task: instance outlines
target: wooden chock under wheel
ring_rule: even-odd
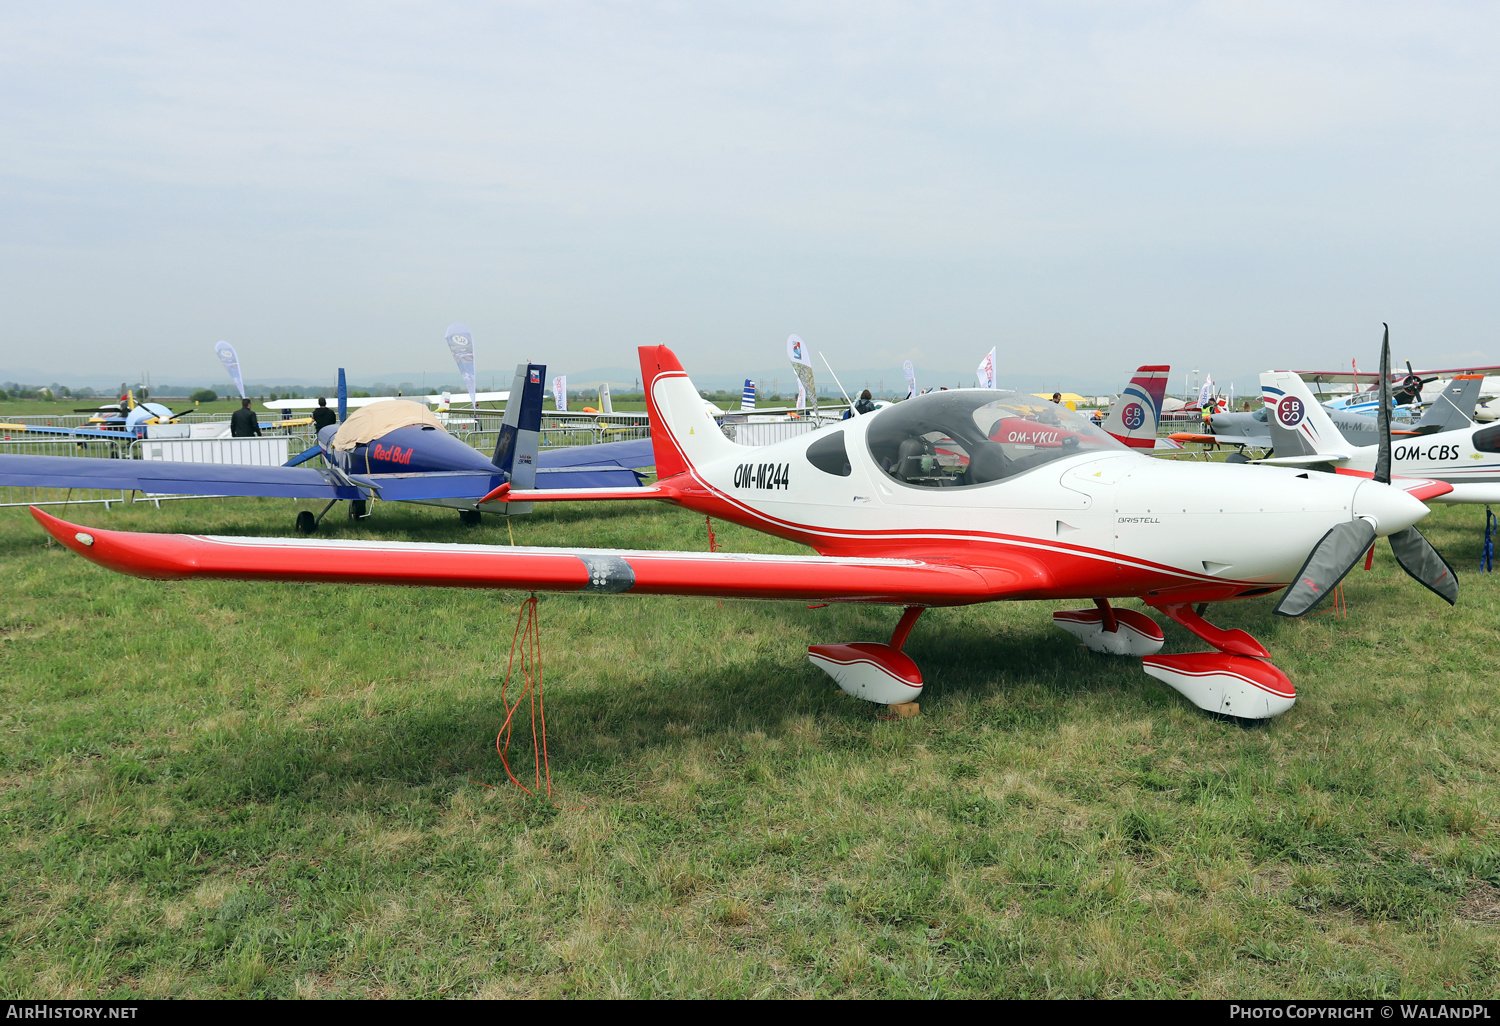
[[[890,720],[898,720],[916,717],[920,711],[920,702],[913,701],[904,703],[892,704],[885,707],[886,711],[880,718]]]

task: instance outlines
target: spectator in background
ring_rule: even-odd
[[[251,408],[251,399],[244,398],[240,409],[235,411],[231,418],[231,437],[247,437],[260,436],[261,432],[256,414]]]
[[[859,398],[854,405],[855,412],[861,414],[867,414],[875,411],[877,407],[872,399],[872,395],[869,389],[864,389]]]
[[[318,405],[314,410],[312,416],[315,432],[321,431],[322,428],[336,422],[337,417],[334,411],[328,408],[326,398],[320,396],[317,401]]]

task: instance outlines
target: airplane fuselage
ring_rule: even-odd
[[[1001,480],[964,487],[920,485],[900,480],[879,466],[866,437],[885,411],[734,456],[696,463],[682,481],[679,503],[691,509],[809,545],[825,555],[935,559],[1022,574],[1034,583],[1023,597],[1184,596],[1183,601],[1212,601],[1267,593],[1290,583],[1307,554],[1334,523],[1362,515],[1377,521],[1381,535],[1414,524],[1427,510],[1408,494],[1345,477],[1292,470],[1160,460],[1120,449],[1065,456]],[[717,430],[705,415],[702,430]]]

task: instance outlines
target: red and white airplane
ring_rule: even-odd
[[[1429,512],[1420,500],[1448,490],[1445,483],[1409,482],[1404,489],[1376,480],[1277,468],[1161,461],[1136,452],[1076,413],[1032,396],[987,388],[934,392],[776,444],[752,449],[727,439],[674,355],[664,346],[639,350],[660,481],[647,489],[514,491],[502,484],[485,500],[527,502],[654,498],[808,545],[818,554],[799,556],[123,533],[71,525],[33,508],[34,517],[62,544],[106,568],[153,579],[221,578],[879,603],[904,608],[889,641],[812,645],[808,657],[849,693],[882,705],[913,702],[923,691],[922,673],[901,648],[925,608],[1005,600],[1093,600],[1093,607],[1054,613],[1054,622],[1096,652],[1144,658],[1144,668],[1205,710],[1255,720],[1290,709],[1296,691],[1259,642],[1242,630],[1223,630],[1202,619],[1203,605],[1289,590],[1277,612],[1300,616],[1324,596],[1380,536],[1390,536],[1407,571],[1451,601],[1457,596],[1452,571],[1412,526]],[[1164,632],[1146,613],[1110,605],[1120,597],[1135,597],[1199,637],[1214,651],[1160,656]]]

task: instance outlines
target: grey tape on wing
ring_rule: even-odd
[[[635,574],[626,559],[616,556],[592,555],[579,555],[580,560],[585,564],[589,572],[590,581],[581,590],[585,592],[608,593],[617,593],[629,590],[635,583]]]
[[[1320,602],[1342,579],[1364,555],[1376,537],[1374,527],[1363,518],[1335,525],[1316,545],[1274,612],[1280,615],[1294,617],[1302,616]]]
[[[1410,576],[1452,604],[1456,604],[1458,589],[1456,574],[1441,556],[1413,526],[1388,537],[1398,562]]]

